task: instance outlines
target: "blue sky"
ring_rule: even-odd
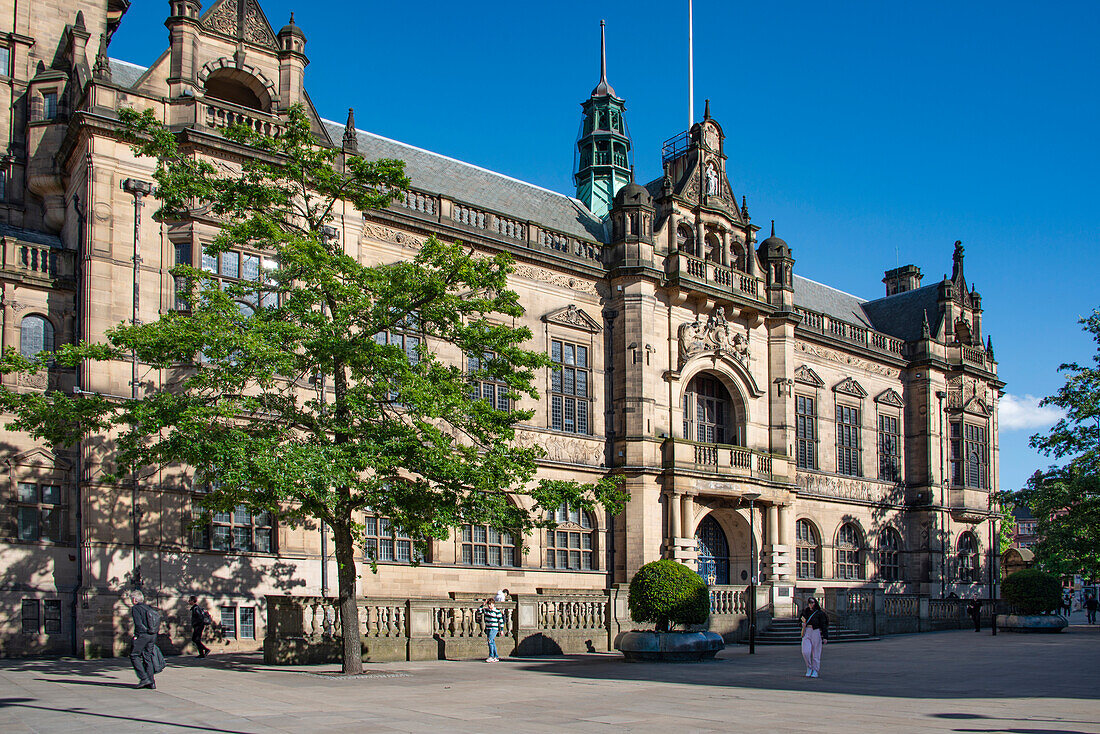
[[[1002,488],[1018,488],[1032,471],[1050,462],[1027,447],[1027,437],[1053,420],[1033,402],[1059,388],[1058,363],[1089,360],[1095,349],[1076,321],[1100,305],[1099,271],[1100,129],[1100,3],[946,2],[729,2],[695,0],[696,120],[707,97],[727,136],[728,168],[734,192],[746,194],[753,221],[763,227],[771,218],[793,249],[798,273],[868,299],[883,294],[882,273],[898,264],[916,263],[929,283],[950,272],[953,241],[965,243],[967,277],[983,294],[984,332],[991,335],[1008,395],[1002,406]],[[643,181],[660,175],[660,143],[688,126],[686,1],[403,3],[263,0],[263,9],[277,31],[293,11],[308,40],[307,87],[322,116],[342,122],[352,106],[359,127],[489,168],[554,190],[572,193],[571,167],[582,102],[599,80],[599,19],[608,20],[608,79],[626,103],[637,175]],[[166,1],[135,1],[110,47],[112,57],[149,64],[166,47]]]

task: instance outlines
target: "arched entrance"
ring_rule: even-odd
[[[708,514],[700,524],[696,532],[698,559],[698,574],[711,585],[725,585],[730,583],[730,570],[729,547],[725,533],[717,521]]]

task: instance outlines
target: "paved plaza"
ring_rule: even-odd
[[[806,679],[796,647],[760,647],[752,657],[744,646],[731,646],[714,662],[698,664],[632,664],[608,654],[503,661],[498,664],[441,661],[368,664],[369,675],[351,680],[322,675],[335,666],[267,667],[258,655],[169,658],[169,668],[157,678],[158,690],[133,690],[135,679],[127,660],[0,660],[0,730],[6,734],[29,732],[387,732],[676,732],[918,732],[1100,733],[1100,629],[1076,624],[1059,636],[1036,636],[960,631],[888,637],[877,641],[827,646],[820,680]]]

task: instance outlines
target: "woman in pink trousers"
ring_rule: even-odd
[[[816,598],[810,597],[800,616],[802,627],[801,631],[802,637],[801,643],[802,655],[807,667],[805,677],[818,678],[821,660],[822,645],[828,642],[828,617],[818,604]]]

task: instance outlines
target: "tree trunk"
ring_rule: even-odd
[[[354,545],[350,528],[346,522],[332,525],[338,569],[338,604],[341,623],[341,633],[343,642],[342,673],[349,675],[359,674],[363,672],[361,639],[359,631],[359,617],[357,603],[357,584]]]

